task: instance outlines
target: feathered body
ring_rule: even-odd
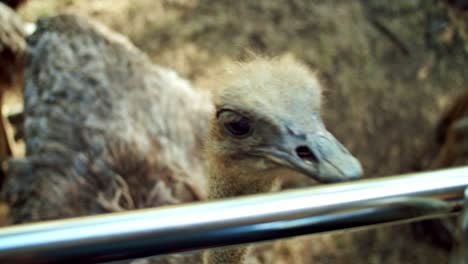
[[[25,119],[26,159],[10,161],[9,170],[10,177],[4,189],[4,196],[12,208],[12,222],[17,223],[76,216],[147,207],[198,200],[204,197],[204,161],[201,157],[202,139],[207,130],[208,115],[211,110],[210,98],[208,94],[195,90],[174,72],[154,65],[126,39],[109,31],[98,23],[91,23],[76,17],[63,15],[39,21],[36,33],[29,38],[25,90]]]

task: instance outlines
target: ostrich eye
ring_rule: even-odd
[[[251,134],[252,130],[251,123],[249,119],[235,112],[228,110],[224,110],[218,113],[218,118],[221,122],[225,130],[231,135],[237,137],[242,138],[246,137]]]

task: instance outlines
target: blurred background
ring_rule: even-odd
[[[464,117],[468,104],[468,75],[468,1],[397,0],[393,1],[365,0],[334,0],[330,1],[304,0],[253,1],[165,0],[29,0],[17,10],[20,17],[32,23],[38,18],[65,12],[90,16],[126,36],[155,63],[173,69],[199,89],[203,89],[226,62],[247,59],[252,52],[274,56],[292,56],[317,71],[326,90],[324,108],[325,124],[362,163],[367,177],[378,177],[466,164],[463,147]],[[259,245],[255,250],[259,254],[249,259],[251,263],[449,263],[454,241],[449,221],[419,225],[403,225],[303,237]],[[2,107],[4,118],[21,111],[22,96],[19,92],[6,93]],[[13,156],[24,156],[24,144],[19,140],[13,140],[14,128],[5,120]],[[4,205],[5,216],[9,206]],[[302,185],[296,182],[291,185]]]

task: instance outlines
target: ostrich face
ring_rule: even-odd
[[[225,85],[215,97],[216,109],[216,119],[212,128],[212,148],[218,156],[226,157],[231,160],[233,165],[242,164],[244,170],[255,172],[280,168],[288,168],[309,176],[320,182],[332,182],[359,178],[362,174],[362,168],[358,160],[351,155],[343,145],[339,143],[331,133],[327,131],[320,116],[321,89],[316,77],[303,66],[295,62],[282,60],[258,60],[240,65],[228,78]],[[234,163],[234,161],[244,161],[241,163]]]

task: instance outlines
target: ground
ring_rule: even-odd
[[[107,0],[67,1],[51,0],[31,1],[19,11],[22,16],[32,22],[40,16],[66,12],[85,14],[95,18],[126,35],[156,63],[173,68],[201,89],[213,85],[209,80],[227,61],[248,59],[252,52],[276,56],[293,56],[317,71],[326,89],[324,110],[326,126],[362,161],[367,177],[377,177],[423,170],[432,156],[431,147],[435,125],[439,117],[455,96],[467,89],[468,56],[459,37],[450,25],[444,8],[431,1],[373,1],[341,0],[325,1],[293,0],[263,1],[153,0],[115,1]],[[262,256],[267,263],[447,263],[447,252],[414,235],[407,224],[352,232],[342,232],[286,241],[275,245],[276,253]]]

